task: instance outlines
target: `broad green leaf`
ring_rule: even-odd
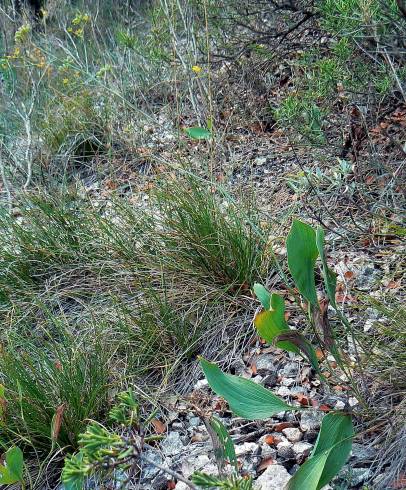
[[[285,307],[283,298],[274,293],[270,297],[270,309],[266,310],[266,309],[255,316],[254,324],[258,331],[259,335],[269,343],[273,343],[275,338],[282,333],[291,331],[290,330],[285,319]],[[297,353],[299,352],[298,348],[291,342],[287,341],[283,342],[276,342],[276,347]]]
[[[201,127],[193,127],[189,128],[186,128],[185,131],[188,135],[190,137],[193,139],[197,139],[199,140],[204,139],[208,139],[211,137],[212,133],[206,129]]]
[[[271,295],[267,289],[262,285],[258,283],[255,283],[253,289],[256,296],[265,310],[269,310],[271,306]]]
[[[322,270],[324,282],[325,287],[327,295],[331,305],[336,309],[336,304],[335,297],[337,282],[337,277],[334,271],[333,271],[328,267],[327,262],[326,256],[324,250],[324,231],[322,227],[318,227],[316,231],[316,244],[322,263]]]
[[[222,463],[226,460],[232,465],[235,471],[238,471],[238,464],[233,440],[224,426],[217,418],[213,417],[210,422],[212,428],[216,434],[220,447],[220,453],[218,456]]]
[[[328,451],[324,452],[317,455],[317,456],[310,458],[305,462],[288,482],[284,490],[315,490],[320,488],[319,484],[328,456]]]
[[[353,425],[351,416],[343,413],[335,412],[328,414],[323,418],[320,431],[314,448],[311,457],[316,456],[324,451],[329,450],[329,454],[318,489],[327,484],[339,471],[346,461],[350,453],[352,445],[352,439],[354,435]]]
[[[278,335],[276,338],[277,343],[283,341],[287,341],[295,345],[301,351],[305,354],[312,366],[316,371],[319,371],[318,361],[316,353],[312,345],[301,333],[296,330],[289,330]]]
[[[23,453],[19,447],[12,447],[6,452],[5,457],[5,465],[0,465],[0,485],[12,484],[19,482],[23,480]]]
[[[334,412],[336,413],[330,413],[323,418],[319,435],[312,453],[308,460],[305,462],[288,483],[287,490],[318,490],[327,484],[339,471],[346,461],[351,450],[352,440],[354,434],[351,416],[343,413]]]
[[[315,285],[314,267],[318,256],[318,250],[316,244],[316,234],[312,227],[298,220],[294,220],[287,238],[286,243],[289,269],[296,286],[299,291],[310,304],[317,305],[317,295]]]
[[[279,412],[297,410],[297,407],[293,407],[287,404],[270,391],[252,381],[236,376],[223,373],[215,364],[209,362],[204,359],[200,359],[200,363],[210,386],[214,392],[226,399],[229,404],[232,411],[237,415],[250,420],[267,419]]]

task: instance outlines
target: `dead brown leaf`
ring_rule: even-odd
[[[161,421],[155,418],[151,420],[151,422],[152,424],[157,435],[158,434],[162,434],[166,432],[166,424],[165,424]]]

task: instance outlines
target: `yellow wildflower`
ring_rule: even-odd
[[[7,55],[6,58],[9,59],[17,59],[20,55],[21,51],[19,47],[16,47],[11,55]]]
[[[72,27],[68,27],[70,28],[67,28],[67,32],[72,33],[73,32],[73,28]]]
[[[192,70],[193,72],[198,74],[199,73],[203,70],[202,69],[200,66],[194,65],[193,67],[192,65]]]
[[[78,37],[82,37],[83,35],[83,28],[80,28],[76,30],[75,29],[74,34]]]
[[[25,24],[24,24],[17,30],[15,34],[14,39],[16,43],[22,43],[26,41],[31,30],[31,26],[27,23]]]
[[[69,79],[68,78],[64,78],[63,80],[63,84],[66,85],[69,83]]]

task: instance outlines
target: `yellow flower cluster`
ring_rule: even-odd
[[[89,14],[86,14],[78,13],[71,22],[71,26],[67,28],[67,32],[68,32],[79,38],[83,38],[84,30],[84,26],[90,21],[90,17]]]
[[[192,71],[197,74],[201,72],[202,70],[203,69],[199,66],[196,65],[192,66]]]
[[[15,48],[12,54],[11,55],[7,55],[6,58],[10,60],[17,59],[20,57],[21,53],[21,49],[19,47],[15,47]]]
[[[31,26],[27,23],[21,26],[16,32],[14,38],[15,42],[21,44],[25,42],[28,38],[31,31]]]

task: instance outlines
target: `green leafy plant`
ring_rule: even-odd
[[[23,482],[23,469],[24,463],[23,458],[23,454],[20,448],[15,446],[6,451],[3,464],[0,464],[0,485],[5,485]]]
[[[320,347],[332,353],[343,371],[344,367],[333,333],[328,324],[326,300],[319,302],[315,282],[315,267],[318,256],[320,257],[326,295],[333,308],[337,310],[335,300],[336,276],[328,267],[324,249],[324,232],[320,227],[315,231],[307,224],[294,220],[286,242],[289,270],[295,285],[299,293],[307,303],[306,308],[310,325],[321,330]],[[323,419],[317,442],[309,458],[296,473],[287,486],[287,490],[318,490],[329,482],[338,472],[344,464],[350,452],[354,433],[351,414],[343,412],[330,412]],[[213,391],[227,400],[231,409],[236,415],[252,420],[269,418],[281,411],[307,410],[288,404],[268,390],[252,381],[224,373],[214,364],[201,358],[200,363],[206,377]],[[290,351],[299,352],[306,357],[319,375],[323,379],[314,347],[301,332],[289,328],[285,319],[285,311],[283,298],[275,294],[271,294],[261,284],[254,284],[254,290],[264,309],[256,317],[254,323],[261,337],[280,348]],[[342,316],[343,323],[348,324]]]

